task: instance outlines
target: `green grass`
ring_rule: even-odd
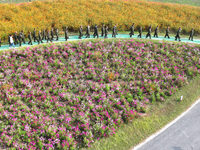
[[[182,4],[196,6],[200,6],[200,1],[198,0],[144,0],[147,1],[151,1],[165,3],[171,3]]]
[[[177,117],[189,107],[199,98],[200,98],[200,76],[198,76],[189,82],[189,84],[184,87],[172,96],[165,101],[167,102],[161,103],[156,103],[150,106],[149,110],[146,115],[147,116],[141,117],[143,118],[136,119],[131,123],[125,125],[118,130],[116,134],[108,138],[104,139],[102,139],[93,144],[91,148],[87,148],[87,150],[121,150],[127,150],[132,148],[160,129],[168,123]],[[183,96],[183,101],[179,102],[177,99],[181,97],[182,94]]]

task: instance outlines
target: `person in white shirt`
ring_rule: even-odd
[[[9,38],[9,48],[11,48],[11,46],[15,47],[12,35],[10,33]]]

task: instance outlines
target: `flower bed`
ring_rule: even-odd
[[[0,102],[0,146],[5,147],[13,147],[19,149],[26,149],[27,147],[31,149],[72,149],[90,146],[95,140],[115,134],[116,130],[123,124],[129,122],[145,113],[149,104],[158,101],[162,102],[180,88],[186,84],[188,80],[200,73],[200,47],[190,44],[186,45],[160,42],[140,42],[132,40],[110,41],[102,41],[69,43],[54,45],[47,47],[40,46],[33,48],[27,48],[21,51],[6,51],[1,54],[0,78],[5,81],[1,83]]]

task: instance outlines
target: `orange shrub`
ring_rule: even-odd
[[[107,25],[108,23],[110,28],[112,28],[114,24],[118,23],[118,30],[129,30],[132,23],[134,22],[136,26],[136,31],[141,25],[145,30],[151,24],[154,29],[156,25],[159,25],[161,29],[165,30],[166,26],[170,26],[172,30],[176,31],[180,25],[182,28],[184,33],[189,32],[193,26],[196,32],[200,33],[199,19],[200,13],[200,8],[191,6],[175,4],[170,4],[154,2],[149,2],[130,0],[111,0],[113,1],[105,0],[59,0],[57,1],[48,1],[44,2],[40,1],[29,3],[25,3],[21,5],[11,4],[0,4],[0,36],[3,38],[7,38],[8,34],[23,30],[24,30],[26,34],[29,30],[32,31],[34,27],[38,30],[42,30],[44,27],[49,29],[52,27],[58,28],[61,30],[65,26],[69,26],[69,29],[73,31],[77,31],[80,25],[86,26],[89,24],[92,28],[96,24],[100,25],[103,23]]]
[[[114,81],[114,73],[110,72],[108,72],[108,79],[112,81],[113,79]]]

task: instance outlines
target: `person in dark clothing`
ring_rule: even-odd
[[[90,38],[90,28],[89,24],[86,28],[86,37],[84,38]]]
[[[168,40],[170,38],[169,35],[170,30],[169,32],[169,25],[166,30],[166,36],[165,34],[164,38],[168,37]]]
[[[103,38],[108,38],[107,35],[109,33],[108,30],[108,26],[106,26],[105,29],[105,37]]]
[[[54,30],[53,32],[54,29],[52,27],[51,32],[51,40],[54,40],[54,32],[53,34]]]
[[[191,39],[192,42],[193,40],[194,32],[194,28],[192,28],[191,32],[190,30],[190,34],[189,41]]]
[[[23,31],[22,29],[21,34],[22,38],[21,39],[24,44],[25,44],[25,36]]]
[[[22,40],[22,36],[21,32],[18,36],[19,46],[21,47]]]
[[[32,42],[32,36],[30,31],[28,36],[29,42],[27,43],[33,45]]]
[[[115,34],[118,35],[117,23],[115,26]]]
[[[37,37],[36,36],[36,29],[34,27],[33,36],[34,42],[38,41]]]
[[[66,25],[65,30],[65,38],[66,42],[68,38],[69,40],[68,33],[68,27]]]
[[[1,37],[0,39],[0,48],[1,46]]]
[[[148,34],[147,32],[146,38],[150,37],[151,40],[151,24],[148,29]]]
[[[56,39],[58,42],[59,38],[59,35],[58,28],[57,28],[55,33],[56,35]]]
[[[94,35],[93,33],[94,39],[97,35],[97,39],[99,37],[98,32],[98,28],[97,23],[94,28]]]
[[[38,34],[38,44],[40,44],[40,42],[43,43],[41,33],[41,31],[39,31]]]
[[[52,41],[52,39],[50,37],[50,29],[47,33],[47,44],[49,40],[51,43]]]
[[[102,38],[104,35],[104,31],[105,25],[103,23],[101,30],[102,33],[101,34]]]
[[[44,27],[42,34],[42,40],[46,40],[46,31]]]
[[[130,29],[130,33],[129,34],[131,38],[133,34],[134,36],[134,23],[133,23]]]
[[[158,39],[158,24],[155,30],[154,37],[157,37]]]
[[[18,41],[17,30],[14,35],[14,43],[16,46],[19,42]]]
[[[117,38],[116,37],[116,24],[113,28],[112,38],[113,37]]]
[[[178,38],[179,40],[180,42],[181,40],[180,39],[181,37],[180,36],[181,28],[180,26],[175,37],[175,42]]]
[[[137,36],[141,38],[142,36],[142,25],[139,30],[139,35]]]
[[[79,31],[79,39],[81,39],[83,35],[83,31],[82,26],[81,24]]]

